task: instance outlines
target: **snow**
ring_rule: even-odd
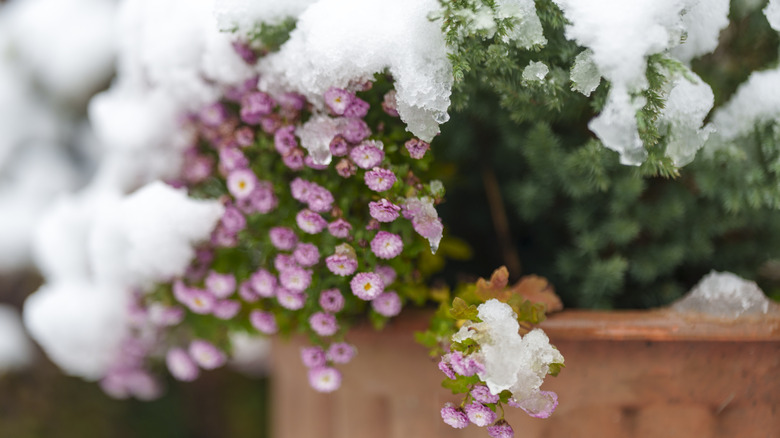
[[[97,215],[88,239],[90,265],[97,281],[133,287],[146,288],[158,282],[166,282],[183,275],[194,254],[194,244],[207,239],[225,210],[219,201],[195,200],[187,197],[185,191],[172,188],[160,182],[153,182],[120,201],[112,208],[105,208]]]
[[[542,62],[531,61],[527,67],[523,71],[522,76],[523,80],[528,81],[535,81],[539,82],[543,81],[549,71],[548,66]]]
[[[24,268],[32,263],[31,243],[35,228],[44,212],[58,195],[74,188],[79,181],[72,164],[59,145],[46,142],[30,142],[18,148],[9,158],[9,166],[0,173],[0,255],[0,271],[8,272]]]
[[[727,140],[732,140],[742,135],[750,133],[756,124],[776,120],[780,117],[780,68],[770,70],[755,72],[751,74],[747,81],[741,85],[730,100],[716,111],[713,117],[713,124],[721,137]]]
[[[780,0],[769,0],[768,4],[763,11],[771,27],[776,31],[780,32]]]
[[[645,102],[643,98],[632,97],[626,88],[618,84],[614,84],[608,95],[606,103],[601,113],[589,122],[588,126],[599,138],[606,147],[619,153],[621,163],[625,165],[639,165],[645,160],[647,153],[639,136],[635,114],[643,107]]]
[[[601,81],[601,75],[592,58],[593,53],[590,49],[585,49],[575,58],[575,62],[571,69],[570,75],[572,83],[572,90],[577,91],[588,97],[599,85]]]
[[[17,59],[46,91],[59,100],[82,103],[108,81],[113,71],[114,50],[114,20],[116,13],[116,2],[109,0],[24,0],[10,2],[4,8],[0,26],[6,29]]]
[[[687,72],[691,79],[679,76],[674,79],[664,108],[659,117],[659,125],[668,127],[669,133],[666,155],[670,157],[676,166],[681,167],[693,161],[697,151],[702,147],[714,130],[712,126],[701,127],[705,118],[712,108],[714,101],[714,96],[711,88],[692,72]]]
[[[770,306],[770,301],[756,283],[742,278],[732,273],[712,271],[696,284],[687,295],[673,304],[672,309],[681,312],[695,312],[725,318],[734,319],[745,316],[766,314]]]
[[[0,374],[6,371],[15,370],[26,367],[32,360],[33,353],[32,346],[23,328],[21,319],[17,310],[7,305],[0,305],[0,333],[3,333],[0,337]]]
[[[496,0],[497,12],[497,18],[504,19],[510,18],[514,21],[513,31],[507,36],[507,40],[515,42],[519,47],[528,48],[545,45],[547,41],[543,34],[541,22],[536,12],[535,4],[533,0]]]
[[[357,86],[373,78],[374,74],[387,70],[394,77],[397,94],[398,111],[408,130],[425,141],[430,141],[439,131],[439,124],[447,122],[452,82],[451,67],[447,58],[444,40],[438,23],[429,20],[428,15],[439,7],[436,0],[401,0],[390,2],[379,0],[322,0],[312,5],[301,14],[296,28],[278,52],[259,61],[260,88],[275,95],[282,91],[294,91],[303,94],[322,109],[322,94],[331,87],[355,90]]]
[[[494,395],[509,389],[518,401],[531,397],[537,393],[552,363],[563,363],[564,359],[560,352],[551,345],[547,336],[541,329],[534,329],[524,336],[518,335],[519,326],[516,315],[510,306],[495,299],[492,299],[478,306],[478,315],[482,322],[478,323],[467,321],[451,339],[455,342],[461,342],[467,339],[474,339],[479,345],[478,360],[485,365],[485,371],[478,374]]]
[[[310,5],[317,0],[286,0],[282,1],[266,0],[216,0],[213,9],[219,29],[225,31],[235,31],[242,35],[254,30],[257,24],[262,22],[273,25],[278,24],[288,17],[297,17]]]
[[[693,59],[711,52],[717,47],[720,32],[728,26],[729,0],[700,0],[688,2],[682,17],[682,24],[686,32],[686,40],[678,46],[671,49],[671,55],[687,64]]]
[[[607,147],[620,153],[620,162],[627,165],[640,165],[647,155],[638,134],[635,114],[644,104],[644,100],[635,96],[648,86],[645,74],[648,56],[674,48],[673,54],[686,61],[715,49],[719,32],[727,23],[728,2],[722,0],[710,1],[686,0],[645,0],[630,2],[611,0],[596,2],[584,0],[555,0],[570,23],[565,28],[566,37],[589,49],[590,53],[575,61],[576,76],[574,89],[585,93],[592,88],[596,75],[588,64],[588,56],[601,75],[612,83],[605,107],[599,115],[590,122],[589,127]],[[680,142],[693,135],[688,131],[671,140],[676,144],[670,149],[676,161],[685,162],[691,154],[689,148],[681,147]],[[695,132],[697,145],[704,134]],[[689,95],[680,88],[677,93],[681,95]],[[689,39],[680,46],[684,35]],[[587,82],[588,86],[580,86],[579,82]]]
[[[74,281],[67,281],[46,284],[26,299],[23,315],[25,327],[50,358],[68,374],[94,380],[104,375],[116,356],[127,331],[126,315],[127,297],[123,290],[114,288],[109,285],[98,286],[88,282]]]
[[[257,377],[267,375],[270,366],[271,342],[267,337],[259,336],[241,332],[235,332],[230,335],[232,349],[231,353],[230,366],[235,369],[249,376]]]

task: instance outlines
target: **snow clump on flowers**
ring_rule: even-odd
[[[453,341],[460,342],[471,339],[479,343],[480,349],[474,358],[484,366],[484,370],[477,373],[494,395],[504,390],[510,390],[517,401],[536,395],[552,363],[562,364],[564,359],[558,350],[551,345],[545,333],[540,329],[535,329],[523,336],[518,333],[519,327],[516,314],[510,306],[495,299],[492,299],[478,306],[479,318],[483,321],[478,323],[467,321],[453,337]]]

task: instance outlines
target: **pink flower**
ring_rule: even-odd
[[[330,191],[319,185],[313,184],[310,190],[307,202],[310,209],[315,212],[322,213],[331,210],[334,199]]]
[[[372,300],[381,294],[384,290],[384,284],[379,276],[372,272],[363,272],[355,275],[350,282],[351,289],[354,295],[363,300],[369,301]]]
[[[277,288],[276,295],[277,300],[281,306],[287,309],[292,310],[298,310],[304,307],[306,297],[303,292],[295,291],[281,287]]]
[[[292,170],[298,171],[303,169],[305,166],[304,158],[305,154],[304,150],[300,148],[293,148],[290,152],[282,156],[282,160],[285,165]]]
[[[295,292],[301,292],[307,288],[311,283],[312,275],[312,271],[304,269],[300,267],[292,267],[292,268],[282,271],[279,278],[281,285],[285,288]]]
[[[326,105],[334,115],[343,115],[345,111],[350,105],[354,98],[353,94],[343,89],[331,87],[323,95]]]
[[[512,427],[504,420],[500,420],[494,425],[487,427],[487,431],[491,438],[514,438],[514,431]]]
[[[331,336],[337,332],[339,328],[336,318],[331,314],[323,312],[315,312],[309,319],[309,324],[313,331],[320,336]]]
[[[250,279],[241,283],[238,288],[238,294],[245,302],[252,303],[257,302],[260,298],[253,288]]]
[[[252,92],[244,95],[241,100],[241,105],[240,114],[241,120],[250,125],[257,125],[265,115],[269,115],[272,111],[275,103],[271,97],[265,93],[257,91],[259,92]]]
[[[228,114],[227,110],[223,104],[219,102],[216,102],[209,105],[205,106],[199,111],[198,116],[201,122],[205,125],[211,127],[218,127],[227,120],[229,114]]]
[[[318,263],[320,256],[317,246],[307,243],[299,243],[296,247],[294,253],[293,251],[293,256],[298,264],[304,267],[310,267]]]
[[[182,173],[184,180],[190,183],[199,183],[204,181],[212,175],[214,167],[214,161],[212,157],[200,155],[196,153],[186,153],[185,155]]]
[[[227,183],[228,191],[237,199],[243,199],[248,197],[254,190],[258,183],[256,176],[250,169],[244,168],[233,170],[228,174]]]
[[[471,390],[471,394],[474,399],[479,402],[484,404],[497,403],[499,400],[499,396],[492,393],[487,386],[483,385],[478,385]]]
[[[277,130],[274,134],[274,145],[277,152],[283,156],[289,153],[299,145],[294,135],[295,127],[294,125],[289,125]]]
[[[166,355],[166,365],[172,376],[178,380],[185,381],[193,381],[199,376],[199,369],[191,357],[182,348],[171,348]]]
[[[302,362],[307,368],[312,368],[325,366],[327,361],[325,351],[321,347],[317,346],[313,346],[309,347],[303,347],[300,349]]]
[[[450,379],[456,379],[456,375],[452,368],[446,360],[442,357],[442,358],[438,364],[438,368]]]
[[[243,126],[237,129],[235,133],[235,139],[237,144],[241,147],[247,147],[253,144],[255,139],[255,135],[253,129],[247,126]]]
[[[291,254],[285,254],[281,253],[276,255],[274,259],[274,266],[280,273],[298,266],[294,258]]]
[[[250,276],[249,281],[253,290],[261,297],[270,297],[274,295],[277,283],[276,277],[267,270],[261,268]]]
[[[356,174],[357,168],[353,162],[348,159],[344,158],[337,163],[335,167],[337,172],[340,176],[344,178],[348,178]]]
[[[314,184],[312,182],[296,177],[290,184],[290,188],[292,197],[296,200],[303,203],[308,203],[310,190]]]
[[[428,143],[415,138],[409,140],[404,144],[411,157],[415,159],[419,159],[423,158],[426,152],[430,147]]]
[[[278,102],[281,107],[285,109],[295,111],[299,111],[303,109],[305,105],[306,101],[304,97],[296,93],[289,92],[285,93],[278,97]]]
[[[349,151],[349,146],[346,140],[340,135],[336,135],[329,144],[329,148],[332,155],[338,157],[345,156]]]
[[[349,117],[362,118],[366,116],[368,112],[369,108],[369,104],[365,101],[357,97],[354,97],[349,105],[346,109],[343,114],[345,117]]]
[[[216,302],[213,311],[214,316],[220,319],[224,320],[228,320],[233,318],[240,310],[241,305],[239,301],[233,300],[222,300]]]
[[[385,285],[387,286],[391,284],[395,281],[397,276],[396,271],[392,267],[385,265],[378,265],[374,270],[380,277]]]
[[[351,224],[345,220],[340,218],[328,224],[328,229],[329,233],[335,237],[340,238],[347,238],[352,228]]]
[[[340,387],[342,378],[340,372],[334,368],[330,367],[317,367],[309,370],[308,376],[311,387],[317,391],[326,393],[334,391]]]
[[[363,169],[370,169],[379,165],[384,157],[384,151],[379,147],[377,145],[381,146],[381,142],[367,141],[362,143],[358,146],[352,149],[350,153],[350,157],[357,166]]]
[[[371,131],[366,122],[359,118],[345,118],[341,128],[341,134],[345,139],[351,143],[356,144],[361,142],[371,134]]]
[[[326,312],[336,313],[343,309],[345,300],[341,292],[337,289],[329,289],[321,292],[319,299],[319,303],[323,310],[328,311]]]
[[[224,147],[220,149],[219,154],[220,163],[225,170],[229,171],[247,168],[249,164],[248,160],[241,150],[235,147]]]
[[[356,351],[355,347],[347,343],[343,342],[339,342],[330,345],[327,352],[327,358],[334,363],[341,364],[345,364],[351,361],[355,355]]]
[[[385,94],[381,106],[385,113],[393,117],[399,117],[399,114],[397,110],[396,92],[395,90],[391,90]]]
[[[392,222],[398,218],[400,214],[401,207],[394,204],[383,198],[379,201],[375,202],[369,202],[369,210],[371,217],[381,222],[387,223]]]
[[[222,274],[215,271],[210,271],[205,281],[205,285],[208,291],[218,298],[223,299],[228,297],[234,293],[236,289],[236,280],[233,274],[225,273],[227,274]]]
[[[203,290],[191,288],[188,288],[186,294],[180,301],[194,313],[199,314],[208,314],[212,312],[217,300],[213,294]]]
[[[249,319],[252,326],[260,332],[266,334],[274,334],[279,330],[273,313],[267,312],[260,310],[254,310],[250,312]]]
[[[325,259],[327,268],[333,273],[340,276],[348,276],[355,272],[358,266],[357,260],[344,255],[334,254]]]
[[[364,178],[366,185],[372,190],[378,192],[382,192],[390,189],[396,181],[396,177],[392,171],[383,168],[375,167],[370,171],[366,172]]]
[[[246,198],[239,200],[238,204],[242,211],[243,211],[247,214],[258,212],[264,214],[268,213],[276,208],[278,204],[278,200],[274,194],[271,184],[266,181],[259,181],[257,186]]]
[[[470,422],[480,427],[485,427],[496,421],[497,414],[488,407],[478,402],[473,402],[465,406],[465,412]]]
[[[227,360],[226,354],[212,344],[204,340],[196,339],[191,342],[189,348],[190,357],[203,369],[214,369],[223,366]]]
[[[231,205],[226,206],[222,217],[220,223],[224,227],[226,232],[235,234],[242,230],[246,227],[246,220],[242,213],[235,207]]]
[[[327,222],[319,214],[307,209],[303,209],[296,216],[296,222],[299,228],[303,231],[310,234],[316,234],[322,231],[327,226]]]
[[[452,427],[457,429],[461,429],[467,427],[469,423],[468,418],[464,412],[460,409],[455,408],[451,403],[447,403],[444,408],[441,409],[441,416],[444,422]]]
[[[298,239],[293,229],[286,227],[272,227],[269,231],[269,235],[271,242],[275,248],[286,251],[291,250],[295,247]]]
[[[372,308],[381,315],[388,317],[392,317],[397,315],[401,312],[402,305],[401,301],[397,293],[393,291],[389,291],[381,294],[371,301]]]
[[[403,249],[403,241],[399,235],[384,231],[379,231],[372,240],[370,245],[373,253],[378,257],[384,259],[391,259],[399,255]]]

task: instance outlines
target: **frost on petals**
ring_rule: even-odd
[[[426,197],[419,198],[406,198],[403,207],[403,216],[411,221],[416,232],[428,240],[430,244],[432,252],[436,253],[443,235],[443,225],[433,204],[433,199]]]

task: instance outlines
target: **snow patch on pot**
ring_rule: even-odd
[[[770,312],[770,307],[776,307],[765,295],[755,282],[746,280],[732,273],[712,271],[694,286],[689,293],[671,306],[673,310],[680,312],[688,312],[701,313],[718,317],[734,319],[747,316],[760,315],[765,315]]]

